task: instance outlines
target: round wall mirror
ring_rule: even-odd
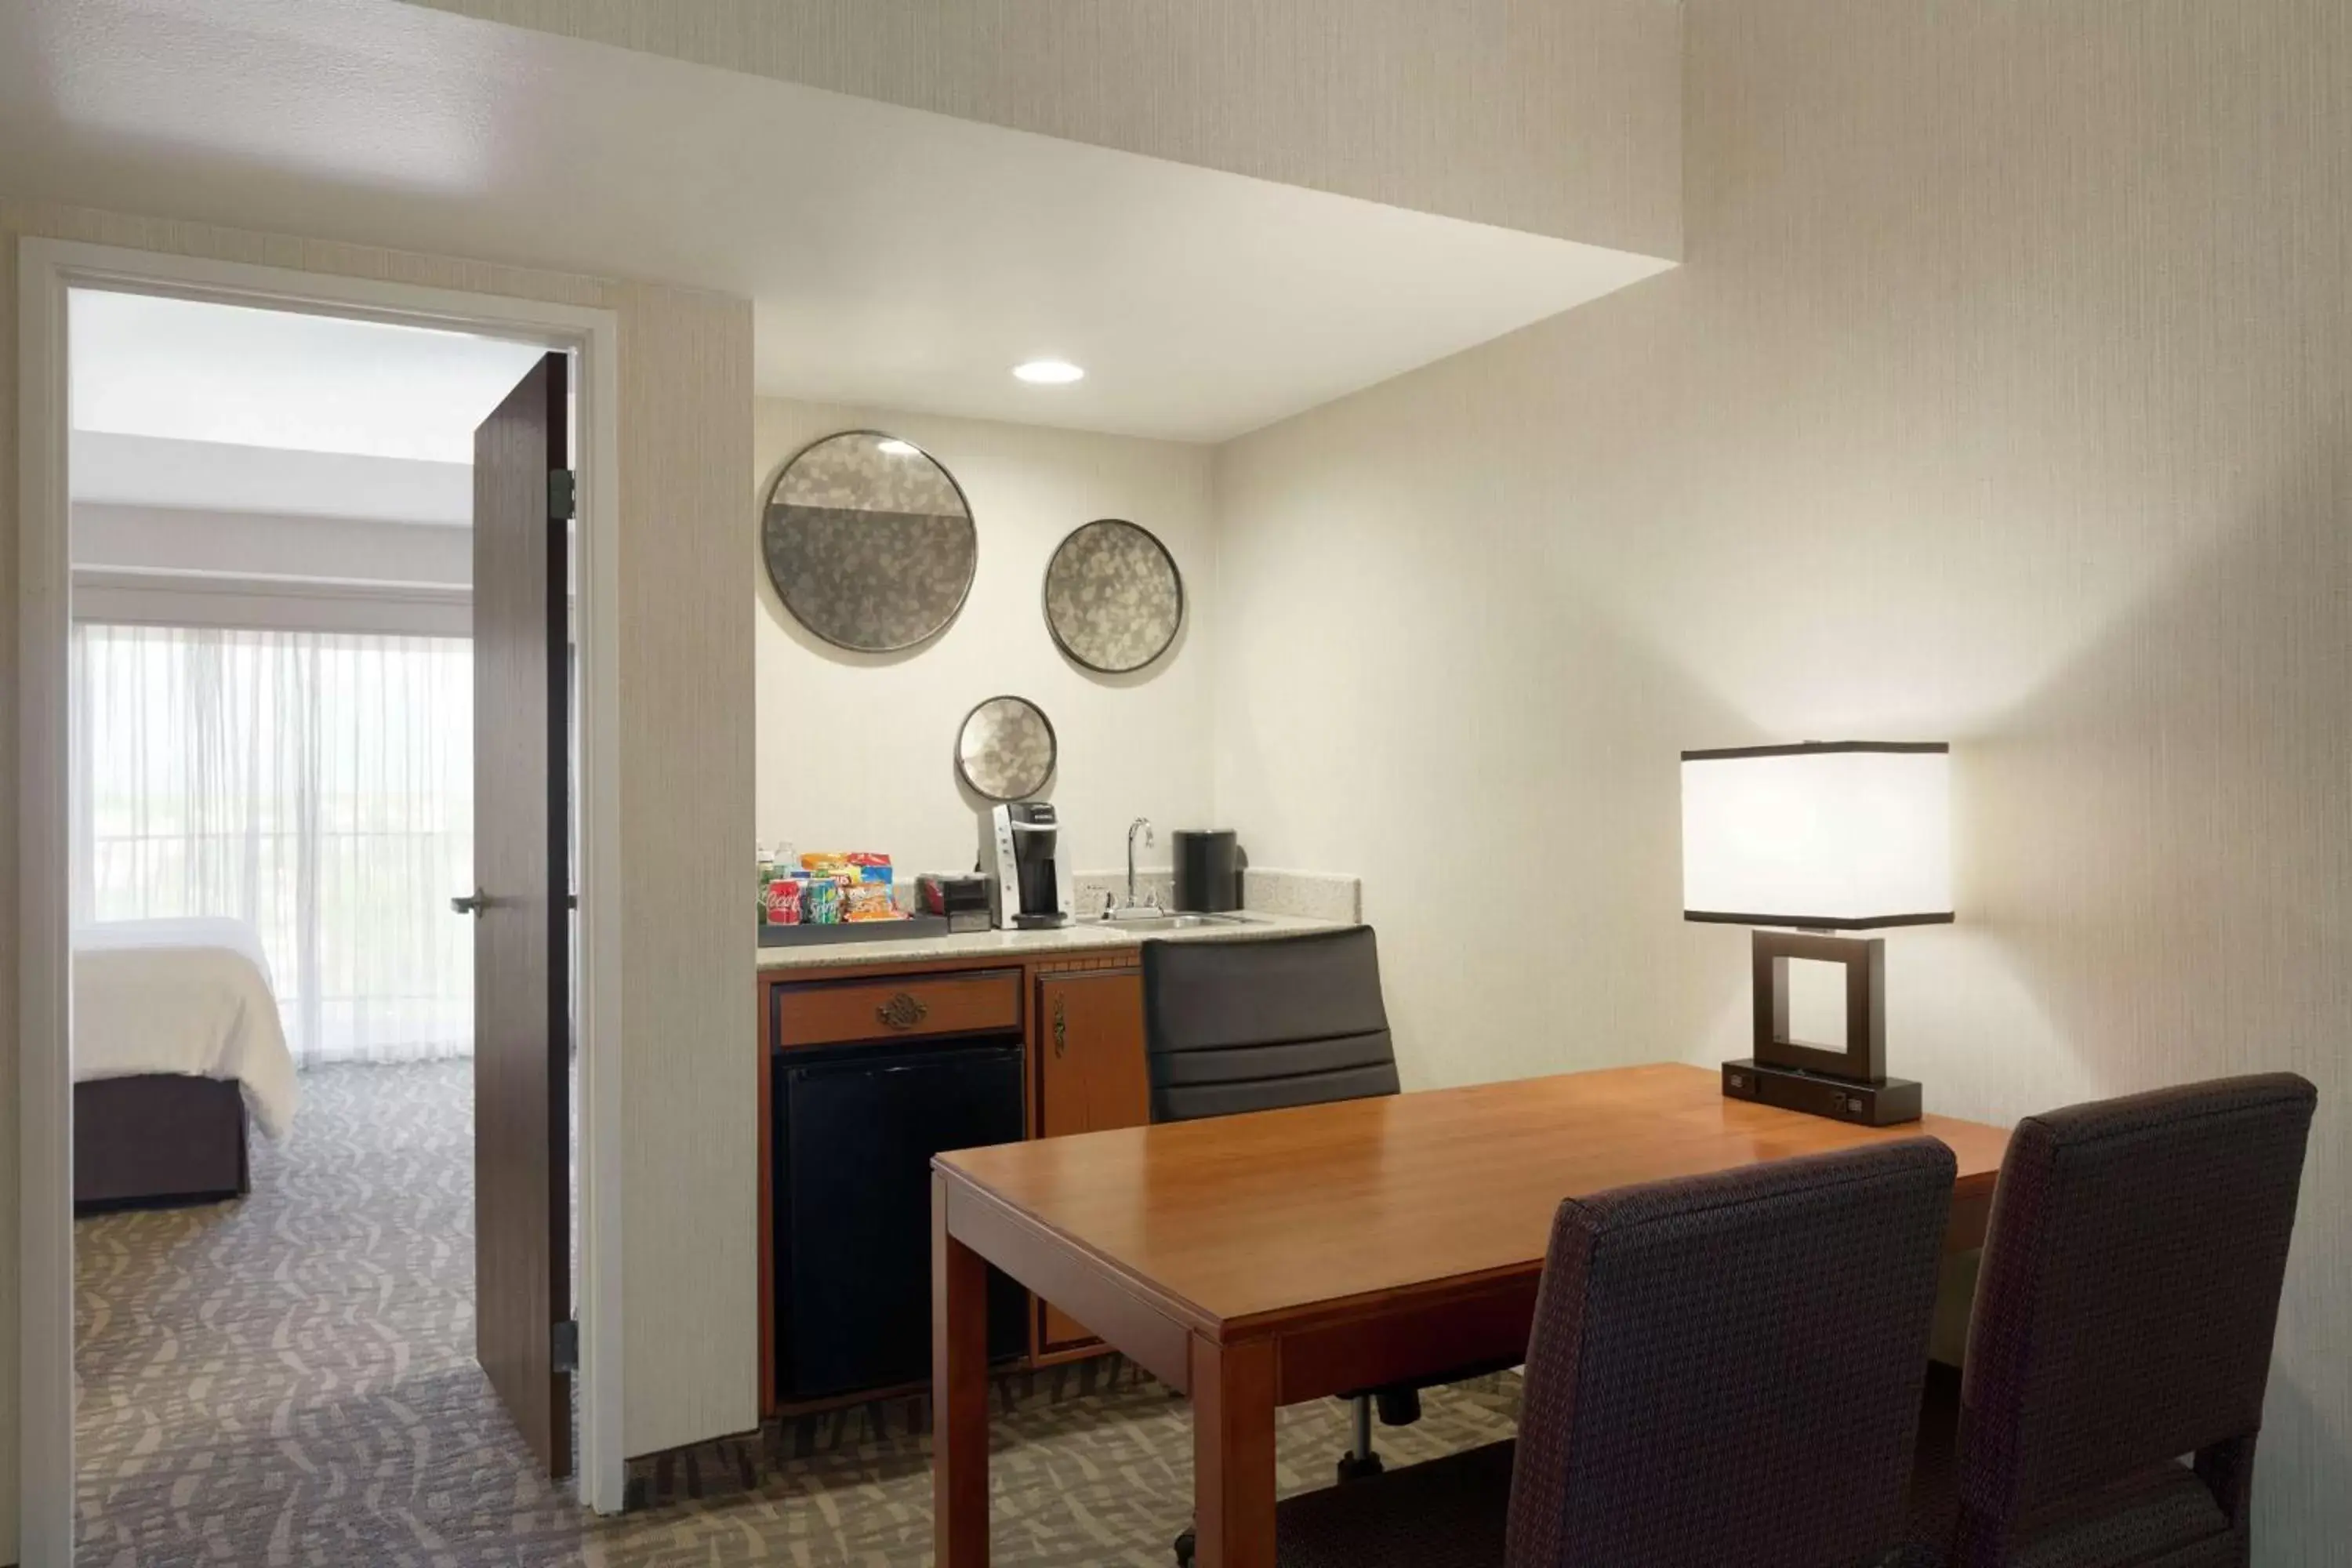
[[[970,590],[976,565],[976,533],[970,508],[951,476],[935,459],[908,442],[871,430],[829,436],[803,449],[782,470],[769,496],[763,521],[762,549],[769,574],[784,605],[804,627],[829,644],[860,652],[888,653],[910,648],[934,637],[954,618]]]
[[[1042,710],[1025,699],[1000,695],[973,707],[963,721],[957,744],[957,769],[964,783],[977,794],[999,802],[1024,799],[1040,792],[1051,779],[1057,759],[1057,742],[1053,727]]]
[[[1087,523],[1066,537],[1054,553],[1045,578],[1045,610],[1051,635],[1066,655],[1087,669],[1108,674],[1128,673],[1147,667],[1168,650],[1181,629],[1184,600],[1181,575],[1170,552],[1152,532],[1125,520],[1107,519]]]

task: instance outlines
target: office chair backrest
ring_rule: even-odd
[[[1282,937],[1146,942],[1142,950],[1144,1017],[1154,1121],[1176,1121],[1285,1107],[1396,1094],[1400,1087],[1381,989],[1374,931],[1361,927]]]
[[[1675,1568],[1736,1562],[1744,1568],[1854,1568],[1880,1563],[1905,1535],[1906,1502],[1956,1160],[1941,1142],[1921,1138],[1637,1186],[1563,1203],[1555,1219],[1529,1347],[1508,1518],[1509,1568]]]
[[[2242,1525],[2252,1436],[2258,1429],[2315,1089],[2299,1076],[2281,1074],[2215,1081],[2084,1105],[2027,1118],[2014,1134],[1999,1180],[1977,1294],[1963,1383],[1958,1486],[1963,1539],[2004,1541],[2035,1508],[2090,1491],[2167,1460],[2242,1441],[2247,1447],[2219,1472],[2200,1464],[2224,1510]]]

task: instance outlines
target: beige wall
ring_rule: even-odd
[[[625,1448],[636,1456],[757,1426],[757,1063],[742,1047],[753,969],[741,902],[713,889],[738,889],[753,822],[753,658],[741,571],[754,531],[740,478],[751,465],[751,319],[749,302],[640,284],[614,286],[624,327],[621,374],[623,549],[620,559],[625,1068],[623,1088]]]
[[[752,1363],[756,1354],[753,1063],[742,1049],[742,1001],[752,983],[739,905],[708,892],[738,868],[751,830],[751,630],[740,609],[752,522],[739,479],[751,462],[751,312],[744,300],[178,222],[0,201],[0,647],[10,650],[0,683],[0,819],[13,823],[16,774],[16,241],[20,235],[55,237],[612,309],[621,319],[622,545],[621,699],[624,731],[624,1075],[626,1443],[637,1454],[753,1425]],[[0,1120],[0,1343],[16,1343],[16,1119]],[[15,1535],[16,1356],[0,1356],[0,1559]],[[15,947],[0,944],[0,1081],[15,1082]],[[14,834],[0,831],[0,909],[16,910]]]
[[[1460,1081],[1634,1058],[1736,1055],[1745,1018],[1744,935],[1678,921],[1677,749],[1856,733],[1955,741],[1963,924],[1889,935],[1891,1055],[1942,1110],[2003,1118],[2085,1097],[2220,1073],[2291,1068],[2323,1086],[2259,1468],[2260,1562],[2333,1564],[2352,1535],[2352,13],[2331,0],[2079,0],[1962,5],[1886,0],[1693,0],[1687,8],[1687,264],[1677,272],[1237,443],[1220,453],[1218,803],[1267,862],[1361,868],[1413,1083]]]
[[[415,0],[440,9],[1031,132],[1490,224],[1655,255],[1675,256],[1679,244],[1679,5],[1669,0],[1091,0],[1082,5],[994,0],[706,0],[688,6],[629,0]]]
[[[762,500],[782,463],[810,441],[845,428],[884,428],[938,457],[964,490],[978,526],[979,558],[971,592],[955,622],[911,657],[849,654],[817,640],[783,609],[754,552],[758,598],[758,836],[772,847],[788,838],[801,849],[869,848],[888,852],[908,870],[969,870],[976,849],[978,800],[962,793],[952,767],[954,736],[975,702],[1008,691],[1035,700],[1055,724],[1061,758],[1050,797],[1066,820],[1080,869],[1122,867],[1126,825],[1139,814],[1168,828],[1210,825],[1209,648],[1198,630],[1213,595],[1210,447],[988,422],[761,399],[755,405],[756,477]],[[1074,528],[1103,517],[1125,518],[1154,531],[1170,550],[1185,582],[1188,620],[1174,648],[1146,671],[1115,678],[1087,673],[1062,656],[1050,638],[1042,613],[1042,580],[1054,549]],[[1166,863],[1165,837],[1144,863]]]
[[[18,917],[16,821],[19,764],[19,712],[16,689],[19,572],[16,519],[18,503],[17,236],[27,228],[30,215],[0,204],[0,916],[13,931]],[[0,1084],[7,1088],[9,1109],[0,1112],[0,1563],[17,1561],[19,1470],[19,1363],[18,1279],[20,1252],[16,1047],[18,1028],[18,947],[14,939],[0,942]]]

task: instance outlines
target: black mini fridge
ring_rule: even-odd
[[[1024,1132],[1023,1054],[1018,1039],[993,1037],[789,1051],[779,1056],[772,1080],[778,1397],[795,1401],[926,1381],[930,1374],[930,1157],[939,1152],[1017,1142]],[[1025,1292],[1007,1276],[990,1271],[989,1342],[992,1358],[1017,1357],[1026,1350]]]

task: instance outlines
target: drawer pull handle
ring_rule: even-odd
[[[1065,997],[1057,996],[1055,1003],[1053,1029],[1055,1054],[1057,1058],[1065,1057],[1067,1042],[1066,1001]]]
[[[876,1008],[876,1016],[878,1022],[890,1028],[903,1030],[914,1027],[927,1017],[929,1009],[924,1003],[908,993],[899,991]]]

